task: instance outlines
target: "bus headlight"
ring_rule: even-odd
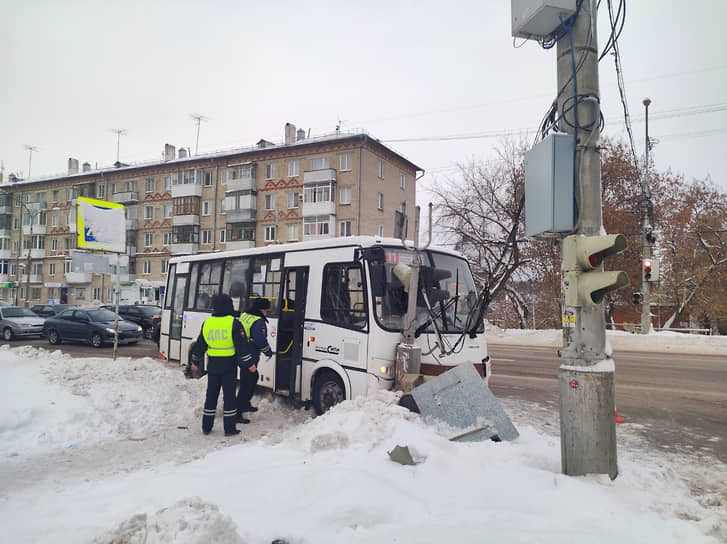
[[[388,378],[393,378],[394,376],[394,361],[389,364],[381,365],[379,369],[380,373],[384,376]]]

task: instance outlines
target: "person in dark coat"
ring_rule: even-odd
[[[199,335],[191,352],[192,366],[193,371],[200,367],[206,352],[208,357],[207,372],[207,388],[203,412],[202,429],[204,434],[209,434],[213,427],[220,388],[223,392],[223,423],[225,436],[235,435],[240,432],[236,427],[237,412],[235,394],[236,371],[240,358],[248,354],[248,346],[243,336],[243,329],[240,321],[235,318],[232,300],[227,294],[220,294],[213,299],[213,315],[205,320]]]
[[[266,312],[270,307],[270,301],[264,298],[257,298],[252,301],[247,311],[240,315],[240,321],[248,341],[248,353],[242,356],[240,363],[241,368],[240,375],[240,386],[237,399],[238,415],[238,422],[249,423],[249,419],[244,417],[243,412],[254,412],[258,410],[251,402],[259,377],[257,367],[262,351],[269,359],[273,354],[267,340]]]

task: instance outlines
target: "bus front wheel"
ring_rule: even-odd
[[[346,398],[345,387],[340,377],[335,373],[331,371],[324,371],[316,377],[313,387],[313,404],[317,414],[321,415],[335,405],[347,399]]]

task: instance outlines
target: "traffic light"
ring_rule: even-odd
[[[643,268],[644,278],[648,281],[652,280],[651,279],[652,269],[653,263],[651,259],[643,259]]]
[[[640,292],[634,292],[632,296],[632,301],[634,305],[639,305],[641,302],[641,296],[642,296]]]
[[[627,246],[626,238],[621,234],[594,236],[572,235],[564,238],[562,247],[563,257],[565,292],[565,306],[578,307],[588,306],[593,308],[601,302],[606,293],[627,285],[629,281],[626,273],[622,271],[603,271],[601,267],[604,258],[624,250]]]

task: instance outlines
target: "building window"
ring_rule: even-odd
[[[211,186],[212,184],[212,172],[210,171],[205,171],[204,174],[204,186]]]
[[[48,272],[49,276],[54,276],[55,274],[56,264],[52,262],[49,264]]]
[[[66,200],[69,201],[73,200],[74,196],[74,189],[72,188],[67,188],[66,191]]]
[[[288,177],[294,177],[299,176],[299,160],[295,159],[288,162]]]
[[[43,265],[44,264],[40,263],[35,262],[37,263],[33,263],[32,270],[32,274],[36,276],[41,276],[43,271],[42,272]]]
[[[351,200],[352,190],[351,186],[341,186],[339,192],[339,201],[341,205],[347,205],[351,204]]]
[[[273,164],[267,164],[265,167],[265,179],[267,180],[274,179],[275,177],[275,165]]]
[[[52,227],[56,227],[58,224],[58,219],[57,214],[51,214],[51,225]]]
[[[53,251],[57,251],[58,246],[57,242],[59,241],[56,239],[52,239],[51,242],[51,250]]]
[[[324,215],[322,216],[313,216],[304,218],[304,236],[312,236],[327,235],[330,233],[329,228],[329,215]]]
[[[117,183],[112,183],[111,186],[111,192],[112,194],[116,194],[118,192],[117,187]]]
[[[153,193],[154,191],[154,179],[152,178],[146,178],[146,193]]]
[[[275,200],[274,195],[265,195],[265,210],[274,210],[275,208]]]
[[[202,202],[202,215],[204,216],[208,216],[210,215],[211,205],[211,201],[207,200],[206,200]]]
[[[298,241],[299,239],[298,235],[299,231],[299,227],[298,223],[291,223],[287,225],[287,241],[291,242],[294,241]]]
[[[265,229],[265,240],[266,242],[270,242],[275,241],[276,237],[275,234],[275,226],[266,226]]]
[[[127,181],[126,182],[126,192],[135,192],[137,189],[137,181],[135,180],[129,180]]]
[[[149,232],[145,233],[144,234],[144,246],[147,247],[151,247],[153,244],[153,233]]]
[[[404,190],[406,187],[406,177],[404,173],[400,173],[400,189]]]
[[[339,236],[351,236],[351,222],[350,220],[346,220],[344,221],[340,221],[339,224]]]
[[[384,179],[384,163],[383,161],[379,159],[378,162],[378,176],[380,179]]]
[[[64,260],[64,273],[66,274],[72,271],[72,261],[70,260]]]
[[[382,237],[383,237],[384,231],[383,225],[378,225],[377,228],[377,236]]]
[[[100,300],[101,296],[101,288],[98,287],[94,287],[92,290],[92,299],[95,300]]]
[[[151,261],[147,259],[148,260],[143,260],[143,274],[147,275],[152,273],[151,272]]]
[[[166,231],[162,233],[163,237],[163,246],[169,246],[171,243],[172,235],[171,231]]]
[[[168,271],[168,260],[164,259],[166,260],[161,260],[161,264],[160,262],[161,268],[161,274],[166,274]]]
[[[99,183],[97,186],[97,198],[101,199],[105,198],[105,183]]]
[[[154,215],[154,211],[152,206],[145,206],[145,220],[152,220]]]
[[[340,159],[339,170],[342,171],[350,171],[352,168],[352,154],[349,152],[340,155]]]
[[[164,179],[164,190],[167,192],[171,191],[172,183],[172,177],[171,175],[167,175]]]
[[[383,193],[379,192],[378,194],[377,192],[377,207],[380,211],[384,209],[384,197]]]
[[[41,296],[41,288],[39,287],[32,287],[31,290],[31,299],[34,300],[39,300]]]
[[[314,170],[329,169],[329,157],[317,157],[311,159],[311,169]]]
[[[18,253],[19,251],[20,246],[20,242],[17,240],[16,240],[12,242],[12,249],[13,253]]]
[[[20,222],[20,218],[18,217],[14,217],[13,220],[13,230],[19,230]]]
[[[110,287],[108,288],[107,289],[107,300],[112,301],[114,301],[114,288]]]
[[[291,209],[298,208],[299,206],[300,197],[300,193],[296,192],[289,192],[288,195],[288,208]]]
[[[197,197],[191,196],[179,197],[173,199],[173,215],[200,215],[201,200]]]
[[[221,214],[226,214],[225,205],[225,199],[223,199],[220,201],[219,212]]]
[[[163,210],[164,218],[171,218],[172,216],[172,206],[167,204],[163,206]]]
[[[48,295],[49,303],[51,303],[51,299],[55,299],[56,288],[51,287],[49,288],[48,289]]]
[[[212,242],[212,231],[209,229],[205,229],[203,230],[202,231],[202,244],[211,244]]]
[[[219,242],[223,244],[226,243],[226,229],[220,229],[219,232]]]
[[[59,201],[59,190],[53,190],[52,193],[52,202],[54,203],[58,203]]]

